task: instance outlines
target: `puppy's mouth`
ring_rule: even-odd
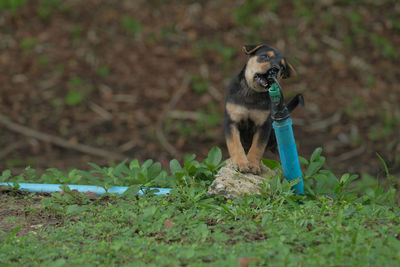
[[[266,90],[277,80],[279,75],[279,68],[275,67],[271,67],[267,72],[263,73],[256,73],[254,77],[255,82],[261,87],[265,89]]]

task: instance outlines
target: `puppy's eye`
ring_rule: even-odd
[[[262,55],[260,56],[259,57],[259,62],[264,62],[270,59],[271,58],[267,55]]]

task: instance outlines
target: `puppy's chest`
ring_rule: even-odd
[[[255,125],[260,126],[266,121],[270,113],[269,110],[263,109],[250,109],[244,106],[237,104],[228,102],[227,104],[226,102],[226,110],[229,115],[231,120],[234,122],[238,123],[242,121],[246,121],[249,120],[253,121]]]

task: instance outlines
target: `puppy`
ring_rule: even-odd
[[[224,133],[229,153],[232,160],[240,172],[258,174],[260,173],[260,162],[264,152],[267,149],[276,151],[276,141],[274,132],[272,128],[272,120],[270,114],[270,97],[268,91],[273,82],[268,77],[273,71],[278,79],[285,79],[296,75],[294,68],[279,51],[266,45],[247,45],[242,48],[244,52],[248,57],[247,62],[243,68],[232,80],[228,88],[225,106],[225,115],[223,123]],[[287,105],[290,112],[300,103],[304,106],[304,101],[302,95],[298,93]]]

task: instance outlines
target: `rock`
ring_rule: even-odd
[[[214,196],[222,196],[228,199],[242,198],[245,193],[249,194],[260,194],[260,185],[263,181],[268,181],[268,179],[274,176],[277,172],[270,169],[261,163],[260,165],[261,169],[261,175],[256,175],[249,173],[242,173],[237,170],[230,159],[228,159],[225,166],[221,168],[217,174],[215,179],[208,189],[207,196],[211,197]]]

